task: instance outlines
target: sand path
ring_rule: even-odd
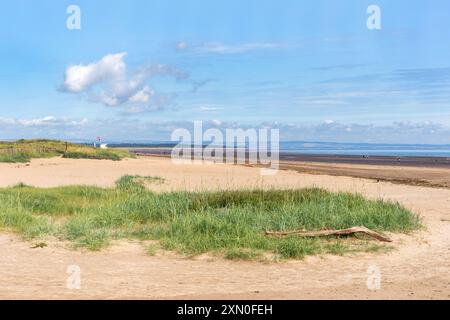
[[[153,257],[147,255],[139,242],[121,242],[102,252],[86,252],[70,250],[64,243],[49,240],[47,248],[31,249],[32,243],[22,241],[18,236],[6,233],[0,234],[0,298],[72,298],[76,299],[95,298],[231,298],[286,299],[319,298],[348,299],[395,298],[404,299],[431,298],[450,299],[450,190],[401,185],[356,178],[306,174],[290,171],[281,171],[275,176],[260,176],[260,169],[238,166],[216,165],[175,165],[167,158],[145,158],[118,162],[87,160],[54,159],[34,160],[30,165],[0,164],[0,187],[20,182],[43,187],[74,184],[94,184],[104,186],[111,186],[117,178],[124,174],[158,175],[167,179],[163,185],[151,186],[156,191],[213,189],[247,187],[295,187],[318,186],[333,190],[358,191],[372,198],[381,198],[394,200],[421,214],[428,229],[410,236],[394,235],[396,250],[389,253],[375,253],[344,256],[311,257],[305,260],[280,263],[235,262],[206,257],[191,259],[182,258],[170,253],[159,253]],[[69,265],[78,265],[81,269],[81,289],[67,289],[66,282],[69,276],[66,272]],[[381,276],[381,289],[369,290],[367,286],[368,267],[380,268]]]

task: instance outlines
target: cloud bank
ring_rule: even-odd
[[[221,130],[229,128],[275,128],[279,129],[281,141],[309,141],[324,142],[389,143],[396,144],[400,143],[425,144],[450,144],[450,127],[435,122],[395,122],[382,125],[350,123],[343,123],[328,119],[321,122],[310,123],[294,122],[290,123],[282,122],[270,122],[244,123],[216,120],[203,121],[203,129],[214,128]],[[87,120],[83,119],[59,118],[51,116],[29,119],[0,118],[0,139],[16,139],[21,137],[89,140],[97,136],[101,136],[110,141],[169,141],[173,130],[180,128],[193,129],[193,121],[148,121],[132,118]]]

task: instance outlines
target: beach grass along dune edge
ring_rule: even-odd
[[[61,156],[65,158],[86,159],[112,160],[116,161],[133,156],[125,149],[116,148],[112,149],[101,149],[86,145],[72,143],[58,140],[37,139],[35,140],[18,140],[14,142],[4,142],[0,141],[0,162],[13,163],[24,163],[28,162],[32,159],[43,158],[48,158],[57,156]]]

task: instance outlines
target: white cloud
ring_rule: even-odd
[[[0,117],[0,124],[5,125],[12,125],[16,123],[14,119],[8,118],[6,118]]]
[[[17,120],[17,124],[18,123],[24,126],[38,126],[50,124],[54,122],[55,122],[56,118],[52,116],[48,116],[46,117],[41,118],[26,120]]]
[[[220,120],[214,119],[212,121],[211,119],[211,124],[215,126],[221,126],[223,124]]]
[[[251,51],[263,50],[278,49],[288,48],[291,46],[287,44],[264,42],[241,43],[237,44],[227,44],[220,42],[207,42],[199,45],[192,46],[190,52],[197,54],[236,54],[243,53]],[[184,51],[190,48],[186,43],[180,42],[176,47],[178,51]],[[179,48],[180,44],[182,48]]]
[[[100,102],[107,106],[115,106],[119,104],[119,100],[117,96],[113,94],[113,95],[108,94],[103,91],[98,94],[91,94],[90,98],[89,96],[89,101],[94,102]]]
[[[184,50],[188,48],[188,44],[186,42],[182,41],[181,41],[179,42],[175,45],[175,47],[176,49],[182,51],[180,50]]]
[[[74,65],[67,68],[65,73],[64,88],[68,91],[74,93],[78,93],[89,89],[96,84],[106,80],[121,79],[125,78],[126,66],[123,59],[127,54],[126,52],[115,54],[109,54],[103,57],[100,61],[85,65]]]
[[[197,109],[200,112],[212,112],[221,110],[225,109],[223,107],[213,106],[202,106]]]
[[[152,97],[156,95],[155,91],[147,83],[152,77],[159,76],[168,76],[179,80],[187,78],[188,74],[183,71],[173,67],[161,64],[146,66],[142,66],[134,72],[130,74],[127,70],[127,66],[124,60],[127,54],[126,52],[114,54],[109,54],[105,56],[100,60],[86,65],[76,65],[70,66],[66,69],[63,87],[65,91],[70,93],[79,94],[89,102],[100,103],[106,106],[117,106],[125,104],[131,104],[130,108],[137,110],[143,110],[150,111],[156,109],[152,104],[153,100]],[[162,107],[162,98],[154,103],[158,103],[157,110]],[[165,100],[169,104],[169,98]]]
[[[130,98],[129,100],[132,102],[140,102],[144,103],[149,101],[151,97],[155,94],[155,92],[147,86],[146,86],[131,97]]]
[[[77,120],[67,118],[67,117],[58,118],[53,116],[46,116],[41,118],[22,119],[6,118],[0,118],[0,124],[7,126],[32,127],[58,126],[81,126],[87,124],[88,120],[85,118]]]
[[[343,105],[347,104],[346,102],[338,100],[326,99],[323,99],[319,100],[312,100],[307,102],[307,103],[317,105]]]

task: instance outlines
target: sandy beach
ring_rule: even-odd
[[[283,153],[280,153],[280,161],[279,165],[281,170],[294,170],[302,173],[323,174],[338,176],[346,176],[386,181],[395,183],[434,187],[450,187],[450,158],[442,157],[404,157],[382,156],[370,156],[365,157],[359,156],[331,155],[318,155]],[[154,157],[156,156],[170,158],[170,148],[131,148],[130,151],[143,157],[148,156]]]
[[[56,158],[33,160],[28,164],[0,164],[0,187],[6,187],[20,182],[39,187],[48,187],[81,184],[85,185],[112,186],[119,177],[126,174],[164,177],[166,182],[149,186],[153,191],[230,189],[243,188],[283,188],[322,187],[332,191],[359,192],[370,198],[381,198],[397,201],[422,216],[427,229],[410,235],[392,234],[394,250],[387,253],[363,253],[340,256],[309,257],[304,261],[294,261],[277,263],[237,262],[206,256],[187,258],[168,252],[159,253],[155,256],[148,256],[140,242],[121,241],[98,253],[71,249],[67,244],[48,238],[48,247],[32,249],[33,243],[24,241],[16,234],[0,232],[0,298],[5,299],[67,299],[133,299],[207,298],[254,299],[421,299],[450,299],[450,189],[442,187],[450,185],[450,169],[444,168],[406,167],[373,165],[293,163],[271,176],[261,176],[259,168],[243,166],[206,164],[178,165],[163,157],[145,157],[117,162],[100,160],[81,160]],[[66,288],[67,266],[80,265],[82,284],[80,290],[71,290]],[[436,182],[432,187],[401,184],[401,181],[386,182],[394,171],[406,178],[417,177],[421,180]],[[369,290],[367,286],[367,269],[375,265],[381,272],[381,289]],[[367,177],[354,177],[356,171],[369,173]],[[387,179],[373,179],[373,172]]]

